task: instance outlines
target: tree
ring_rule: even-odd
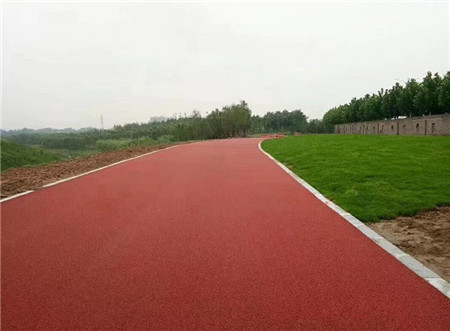
[[[441,83],[438,96],[438,102],[439,108],[441,113],[448,112],[450,112],[450,71],[446,73],[446,74],[443,78],[441,82]]]
[[[418,92],[420,87],[416,80],[412,79],[408,80],[404,88],[399,95],[397,101],[397,106],[399,110],[399,114],[402,116],[412,117],[413,116],[421,116],[420,109],[415,106],[414,100]]]
[[[419,116],[444,113],[450,109],[450,73],[447,73],[444,77],[428,72],[421,83],[413,79],[408,80],[404,87],[397,83],[390,89],[381,89],[378,93],[371,96],[367,94],[362,99],[354,98],[347,104],[332,108],[324,115],[323,120],[325,127],[329,130],[333,125],[352,122],[377,120],[397,118],[401,116]]]
[[[425,94],[424,99],[426,100],[427,108],[426,114],[437,114],[442,113],[438,103],[438,97],[442,79],[437,73],[433,76],[431,72],[428,72],[426,76],[422,81],[422,85],[424,88]]]
[[[371,96],[367,94],[364,98],[360,106],[362,114],[362,120],[365,121],[369,121],[376,120],[380,119],[381,113],[381,98],[377,95],[373,94]]]
[[[224,136],[223,124],[222,117],[222,113],[217,109],[213,111],[208,115],[206,120],[207,120],[211,129],[212,135],[211,133],[211,138],[217,139],[218,138],[223,138]]]

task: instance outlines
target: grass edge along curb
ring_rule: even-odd
[[[363,222],[374,222],[393,219],[399,216],[412,216],[424,210],[432,210],[437,207],[450,205],[450,173],[447,168],[450,163],[450,137],[431,136],[427,137],[405,136],[343,135],[305,135],[301,137],[288,137],[284,139],[267,140],[262,143],[263,148],[299,176],[318,189],[329,199],[354,215]]]
[[[275,163],[301,185],[310,192],[318,199],[339,215],[366,236],[408,268],[448,298],[450,298],[450,284],[438,275],[408,254],[401,250],[386,239],[368,227],[362,222],[355,217],[338,206],[329,200],[316,189],[298,176],[268,153],[261,148],[261,140],[258,145],[259,150]]]

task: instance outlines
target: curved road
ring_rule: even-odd
[[[365,329],[446,330],[450,328],[450,300],[401,264],[308,192],[258,149],[259,139],[235,139],[184,145],[128,162],[2,203],[2,277],[2,330],[43,330],[235,330],[326,329],[361,330]]]

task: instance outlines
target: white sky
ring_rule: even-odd
[[[105,127],[128,122],[146,122],[153,116],[190,113],[195,109],[205,112],[245,99],[254,113],[262,115],[267,111],[301,109],[309,118],[320,118],[330,108],[394,84],[396,79],[423,78],[428,70],[443,74],[449,70],[449,2],[395,3],[122,3],[117,2],[89,3],[24,2],[20,3],[4,2],[2,17],[2,112],[4,129],[55,127],[54,128],[100,126],[100,114],[104,116]]]

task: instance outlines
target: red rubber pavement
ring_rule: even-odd
[[[2,203],[2,285],[2,330],[206,330],[355,329],[449,330],[450,300],[401,264],[322,203],[258,150],[258,139],[238,139],[205,142],[181,146],[128,162]]]

